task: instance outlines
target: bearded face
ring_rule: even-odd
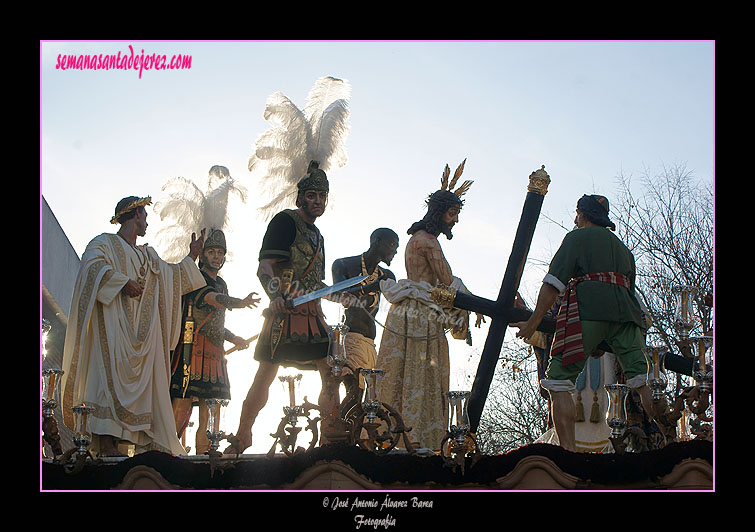
[[[446,208],[436,209],[435,212],[427,212],[429,217],[432,213],[434,216],[434,222],[437,232],[436,234],[444,234],[449,240],[453,238],[452,229],[459,220],[460,206],[457,205]]]
[[[446,226],[449,234],[454,225],[459,222],[459,217],[460,207],[450,207],[443,213],[442,220]]]
[[[461,207],[457,204],[450,207],[446,206],[439,206],[430,204],[427,214],[419,221],[414,223],[406,233],[413,234],[419,230],[423,230],[436,236],[444,234],[449,240],[453,238],[452,229],[455,224],[458,223],[458,217]]]

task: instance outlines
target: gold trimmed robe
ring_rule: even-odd
[[[95,435],[93,445],[96,451],[98,434],[108,434],[135,444],[137,451],[158,450],[176,455],[187,454],[177,438],[169,391],[170,375],[170,348],[175,346],[181,333],[181,296],[206,284],[194,261],[188,256],[179,263],[170,264],[160,259],[155,250],[147,245],[138,246],[139,252],[116,234],[104,233],[94,238],[88,245],[82,257],[72,300],[63,354],[62,411],[65,424],[74,429],[71,407],[82,403],[95,409],[89,417],[89,431]],[[128,298],[120,290],[129,279],[137,281],[142,276],[145,290],[139,298]],[[138,275],[143,266],[145,275]]]

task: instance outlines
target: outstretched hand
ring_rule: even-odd
[[[261,300],[259,297],[254,297],[258,295],[256,292],[251,292],[247,297],[242,300],[243,307],[255,308],[259,304]]]
[[[199,256],[204,246],[206,228],[203,228],[200,233],[200,236],[197,240],[196,233],[192,233],[191,237],[190,250],[189,254],[193,260],[196,260]]]

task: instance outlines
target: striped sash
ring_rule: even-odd
[[[586,359],[582,339],[582,332],[576,288],[577,284],[583,281],[598,281],[623,286],[629,290],[630,284],[629,278],[624,274],[613,272],[591,273],[571,280],[565,289],[565,295],[558,312],[554,337],[551,349],[551,357],[563,353],[562,366],[566,366]]]

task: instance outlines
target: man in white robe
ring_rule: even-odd
[[[111,223],[121,223],[117,234],[104,233],[91,240],[83,254],[71,304],[63,356],[62,409],[65,424],[74,429],[72,407],[81,404],[95,408],[88,418],[88,428],[93,435],[92,450],[103,456],[120,455],[117,446],[119,439],[134,444],[137,451],[158,450],[177,455],[186,454],[176,434],[169,392],[170,374],[170,350],[176,346],[182,331],[181,296],[206,284],[195,262],[204,240],[204,228],[198,240],[193,233],[189,255],[177,264],[165,263],[148,244],[136,246],[136,237],[146,235],[146,205],[151,204],[151,198],[128,197],[119,202]]]

